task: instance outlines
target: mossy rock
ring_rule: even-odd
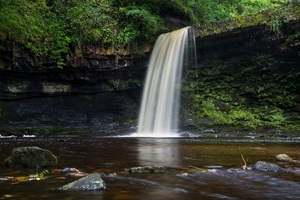
[[[129,172],[132,173],[163,173],[165,172],[165,168],[162,166],[145,166],[143,167],[133,167],[129,169]]]
[[[51,151],[38,147],[32,146],[34,147],[20,147],[13,149],[12,154],[11,156],[6,159],[5,160],[5,165],[9,167],[19,167],[32,168],[49,167],[53,167],[57,165],[57,158]]]

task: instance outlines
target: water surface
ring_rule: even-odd
[[[83,199],[155,199],[159,200],[170,199],[292,199],[300,199],[300,166],[296,164],[287,164],[277,163],[284,167],[292,170],[289,172],[266,172],[240,171],[234,170],[244,165],[241,157],[242,153],[249,165],[261,160],[275,163],[275,155],[284,153],[295,159],[300,159],[299,142],[286,140],[276,141],[243,139],[243,140],[231,138],[226,140],[207,138],[126,138],[113,137],[109,138],[101,137],[61,137],[57,138],[36,138],[0,140],[0,153],[2,160],[9,156],[13,148],[21,146],[38,146],[52,151],[58,158],[58,165],[56,169],[48,169],[50,174],[46,175],[46,179],[38,181],[0,181],[0,199]],[[116,173],[117,177],[102,177],[107,185],[108,190],[90,192],[60,191],[56,188],[79,178],[67,177],[59,171],[66,167],[73,167],[83,172],[90,173],[99,172],[107,174]],[[0,165],[0,178],[9,177],[20,177],[43,171],[45,169],[33,169],[7,168]],[[130,174],[125,170],[133,166],[162,165],[166,167],[166,172],[157,174]],[[199,168],[203,169],[214,168],[200,173],[187,175],[186,173]]]

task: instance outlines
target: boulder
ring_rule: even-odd
[[[106,185],[101,176],[99,173],[94,173],[80,179],[65,185],[59,188],[61,190],[104,190],[106,189]]]
[[[281,167],[276,164],[272,163],[270,163],[263,161],[257,161],[255,165],[253,166],[253,170],[262,171],[273,171],[275,172],[284,170]]]
[[[146,166],[142,167],[133,167],[128,170],[131,173],[163,173],[165,172],[165,168],[162,166]]]
[[[32,147],[20,147],[13,149],[12,154],[11,156],[6,159],[5,160],[5,165],[9,167],[23,167],[32,168],[49,167],[53,167],[57,165],[57,158],[51,151],[34,146]]]

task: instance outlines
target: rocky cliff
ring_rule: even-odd
[[[141,86],[144,78],[150,50],[145,51],[144,55],[109,55],[94,47],[86,47],[80,52],[71,52],[65,57],[66,65],[63,69],[53,68],[52,60],[33,55],[20,46],[14,45],[2,45],[0,60],[0,126],[8,128],[41,127],[49,129],[56,127],[91,128],[97,132],[115,133],[134,132],[136,123],[141,92]],[[224,114],[230,114],[233,108],[241,108],[245,111],[246,107],[269,106],[273,109],[266,109],[266,112],[274,112],[275,107],[285,110],[284,117],[290,117],[299,119],[300,105],[299,82],[300,74],[298,65],[300,60],[300,24],[299,20],[293,20],[282,27],[280,33],[276,33],[265,25],[259,25],[233,29],[229,31],[197,37],[198,66],[188,71],[183,87],[184,117],[189,120],[191,115],[193,124],[199,126],[211,126],[220,125],[215,118],[206,114],[198,114],[207,112],[204,102],[212,101],[214,107]],[[248,126],[254,128],[246,117],[236,118],[236,122],[228,125]],[[237,118],[247,124],[239,124]],[[190,83],[195,83],[196,87],[192,88]]]
[[[201,126],[206,127],[237,127],[237,129],[258,129],[262,130],[271,129],[275,131],[288,130],[299,130],[300,98],[300,71],[299,67],[300,59],[300,22],[298,18],[285,23],[281,22],[280,29],[275,30],[266,23],[240,28],[236,28],[229,31],[225,30],[217,34],[212,34],[197,38],[197,49],[198,63],[197,68],[188,72],[184,84],[184,92],[185,96],[183,100],[186,109],[183,109],[188,120],[188,126],[192,124],[201,129]],[[229,27],[228,22],[219,22],[213,25],[216,30]],[[203,32],[203,27],[197,27]]]
[[[41,58],[29,53],[21,47],[17,46],[13,48],[1,48],[0,85],[0,121],[1,127],[44,127],[48,128],[55,127],[92,128],[98,132],[117,132],[121,126],[126,131],[134,131],[131,122],[137,118],[139,100],[141,93],[141,84],[143,80],[148,58],[148,54],[140,55],[107,55],[98,49],[94,47],[85,48],[84,52],[76,55],[71,53],[66,56],[66,67],[63,69],[54,68],[52,61],[46,58]]]

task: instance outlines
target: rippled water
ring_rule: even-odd
[[[0,140],[0,156],[2,160],[9,156],[14,147],[25,146],[37,146],[48,149],[58,157],[58,164],[57,169],[48,169],[49,173],[44,180],[37,181],[20,181],[20,177],[39,172],[45,169],[25,169],[17,168],[13,169],[0,166],[0,178],[9,177],[18,177],[18,180],[0,181],[0,199],[86,199],[155,199],[159,200],[170,199],[288,199],[300,199],[300,165],[278,163],[281,167],[290,168],[289,172],[260,172],[235,170],[244,164],[241,158],[242,153],[248,164],[253,164],[257,161],[261,160],[275,163],[275,155],[284,153],[295,159],[300,159],[300,146],[298,141],[283,140],[279,142],[266,140],[238,139],[184,138],[123,138],[113,137],[109,138],[99,137],[62,137],[60,138],[41,138]],[[117,173],[117,177],[103,177],[108,189],[104,191],[83,192],[67,191],[60,191],[56,188],[79,178],[67,177],[59,171],[66,167],[73,167],[86,173],[101,172],[106,174]],[[130,174],[125,170],[133,166],[162,165],[166,167],[166,172],[158,174]],[[196,173],[186,173],[198,169],[207,169]]]

